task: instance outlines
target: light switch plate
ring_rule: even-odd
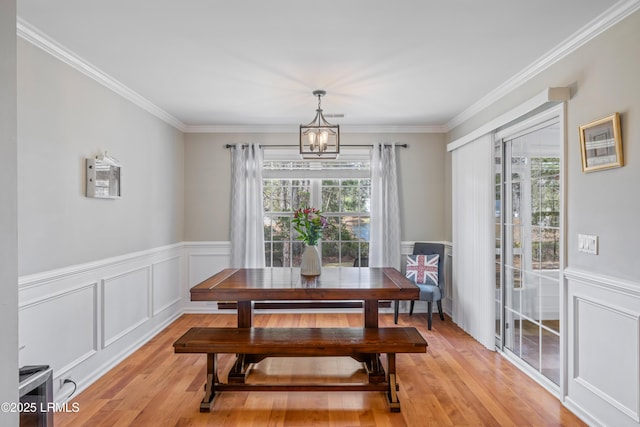
[[[592,235],[578,234],[578,251],[596,255],[598,254],[598,235]]]

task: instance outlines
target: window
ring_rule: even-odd
[[[368,259],[370,212],[371,183],[368,161],[334,161],[330,162],[308,161],[265,161],[264,172],[264,210],[265,254],[267,267],[290,267],[299,266],[303,247],[292,225],[293,212],[300,207],[311,206],[320,209],[327,218],[328,226],[324,231],[319,246],[323,267],[353,266],[356,261]]]
[[[354,261],[368,259],[370,215],[371,179],[337,179],[335,180],[321,180],[321,208],[328,220],[328,226],[323,235],[321,251],[323,266],[354,266]]]

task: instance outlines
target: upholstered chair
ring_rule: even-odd
[[[438,255],[437,264],[437,269],[434,275],[433,270],[424,284],[418,282],[425,281],[416,274],[410,273],[406,276],[413,280],[420,289],[419,301],[427,301],[428,315],[428,329],[431,330],[432,326],[432,303],[436,303],[441,320],[445,321],[441,301],[444,295],[444,286],[445,282],[444,269],[444,245],[439,243],[429,243],[415,242],[412,255],[426,255],[427,259],[431,266],[436,263],[434,255]],[[399,305],[399,301],[395,301],[394,310],[394,321],[397,325],[398,319]],[[415,301],[411,299],[410,306],[410,315],[412,315]],[[408,267],[413,261],[408,258]]]

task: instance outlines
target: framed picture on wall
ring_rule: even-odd
[[[582,159],[582,168],[583,172],[590,172],[599,170],[619,167],[623,166],[623,155],[619,113],[614,113],[613,115],[600,119],[588,124],[579,127]]]

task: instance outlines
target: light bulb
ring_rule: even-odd
[[[317,137],[316,133],[311,131],[311,132],[308,133],[308,137],[309,145],[311,151],[314,151],[316,141],[316,137]]]
[[[327,131],[323,131],[320,133],[319,144],[319,150],[324,152],[327,148],[328,138],[328,133]]]

